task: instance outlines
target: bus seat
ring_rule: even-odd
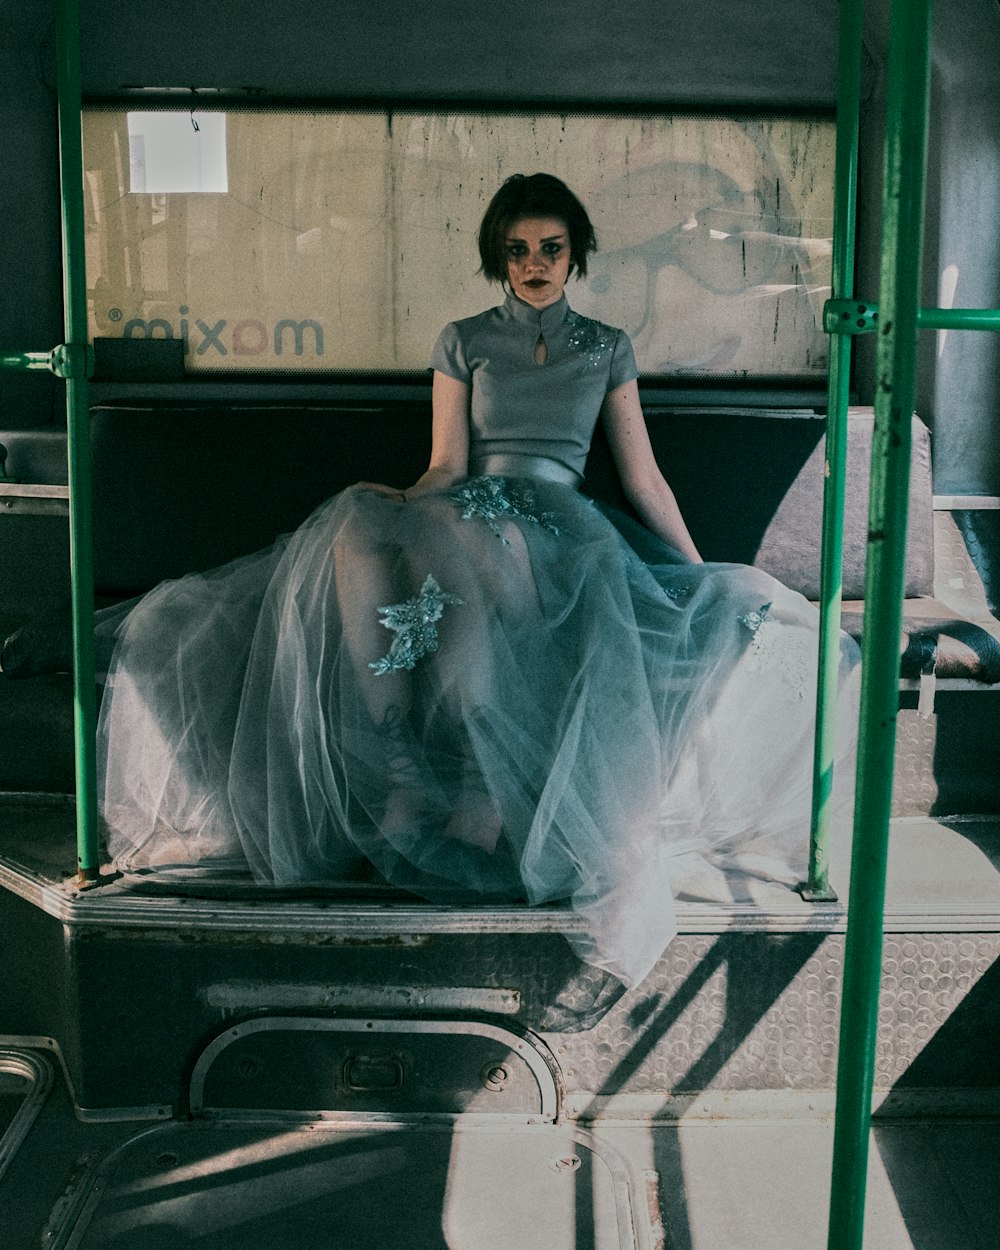
[[[430,410],[425,398],[397,400],[252,402],[194,398],[186,401],[114,400],[92,408],[95,582],[99,596],[128,598],[167,578],[209,568],[259,548],[298,525],[325,497],[360,479],[405,485],[421,474],[430,450]],[[738,408],[677,408],[646,401],[644,406],[653,449],[705,559],[757,565],[813,600],[819,596],[825,418],[811,411]],[[914,416],[905,583],[903,676],[916,676],[933,666],[936,675],[992,684],[1000,680],[1000,625],[985,605],[981,583],[950,514],[934,514],[930,440],[926,426]],[[844,628],[858,636],[861,632],[867,536],[867,501],[874,418],[869,407],[849,411],[843,562]],[[598,430],[587,465],[586,488],[591,495],[628,510],[606,440]],[[957,578],[950,562],[963,556],[966,564]],[[955,584],[977,589],[956,598]],[[950,575],[935,583],[935,570],[947,567]]]

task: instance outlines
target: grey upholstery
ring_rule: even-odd
[[[647,423],[657,460],[675,493],[704,558],[757,565],[809,598],[818,599],[824,471],[825,418],[812,413],[745,409],[647,409]],[[874,420],[872,409],[854,408],[849,413],[844,533],[843,594],[850,599],[863,597],[867,533],[868,485]],[[930,441],[926,426],[914,416],[905,594],[913,596],[933,593],[934,567]],[[614,501],[619,487],[598,443],[595,449],[602,459],[588,467],[588,485],[596,494]]]

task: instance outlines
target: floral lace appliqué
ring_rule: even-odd
[[[397,634],[388,653],[376,662],[368,665],[377,676],[400,670],[412,670],[421,658],[438,650],[439,641],[436,624],[441,618],[446,605],[463,603],[460,597],[442,590],[432,575],[428,575],[423,584],[419,595],[402,603],[378,608],[380,623]]]
[[[462,509],[461,515],[464,520],[477,516],[485,520],[490,529],[506,546],[510,543],[503,535],[497,521],[500,517],[515,517],[531,521],[558,535],[554,513],[540,509],[535,492],[529,488],[517,485],[505,477],[489,475],[474,478],[447,492],[448,497]]]
[[[768,615],[772,604],[768,603],[739,617],[740,623],[751,632],[753,638],[748,651],[751,671],[778,677],[790,688],[792,697],[797,700],[803,699],[810,684],[811,674],[810,659],[810,640],[799,631],[784,627]]]
[[[588,365],[593,366],[599,365],[605,356],[615,345],[617,333],[599,322],[582,316],[571,311],[567,316],[571,328],[567,341],[569,347],[584,356]]]
[[[755,642],[758,634],[767,617],[769,611],[772,605],[771,603],[763,604],[760,609],[748,612],[743,615],[739,618],[740,623],[754,635]]]

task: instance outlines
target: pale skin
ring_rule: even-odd
[[[641,408],[637,382],[633,380],[607,393],[600,414],[626,497],[645,526],[656,536],[695,563],[703,562],[681,515],[677,502],[655,459]],[[508,281],[515,295],[540,310],[559,301],[572,268],[569,236],[564,222],[557,218],[527,217],[511,223],[506,239]],[[381,484],[361,483],[365,487],[405,501],[447,488],[468,475],[471,388],[467,384],[435,370],[432,394],[432,451],[428,469],[405,493]],[[541,368],[548,354],[541,339],[534,356]]]

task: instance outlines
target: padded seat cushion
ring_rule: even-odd
[[[922,673],[934,672],[938,678],[962,678],[990,684],[1000,682],[1000,638],[983,627],[962,617],[937,599],[922,597],[905,600],[903,606],[903,636],[906,648],[901,651],[900,676],[917,679]],[[844,601],[842,616],[842,628],[857,639],[861,638],[865,604],[860,601]]]

